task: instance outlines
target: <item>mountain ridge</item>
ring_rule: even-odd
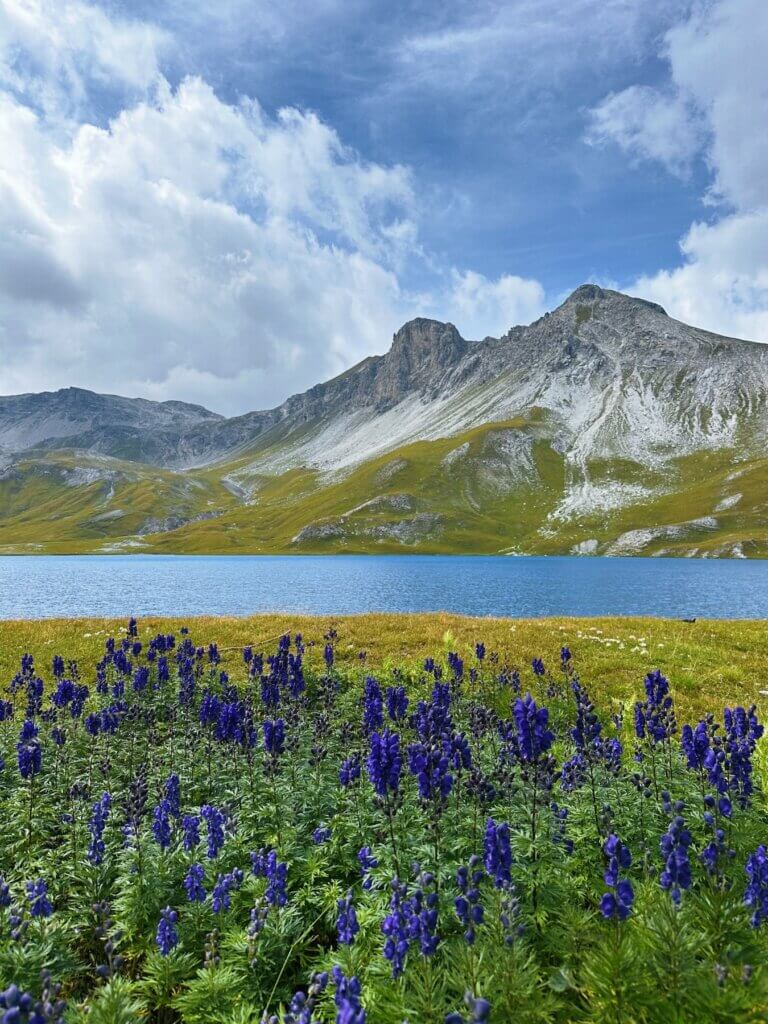
[[[418,316],[399,328],[386,354],[373,356],[273,408],[228,418],[193,404],[97,395],[80,388],[0,399],[0,547],[36,544],[98,550],[116,544],[149,550],[478,550],[518,552],[762,554],[768,505],[768,476],[763,463],[768,437],[768,345],[716,335],[672,319],[660,305],[587,283],[530,325],[516,325],[499,338],[465,340],[453,324]],[[82,512],[45,511],[61,539],[48,537],[27,502],[42,488],[84,498],[93,488]],[[732,486],[732,472],[749,478],[752,497]]]

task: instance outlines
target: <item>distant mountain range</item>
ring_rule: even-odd
[[[0,552],[191,552],[437,552],[635,554],[749,557],[768,555],[768,346],[719,336],[675,321],[655,304],[585,284],[550,314],[499,337],[467,342],[452,325],[419,318],[400,328],[387,355],[368,358],[343,374],[271,409],[229,419],[182,401],[158,403],[70,389],[0,398]]]

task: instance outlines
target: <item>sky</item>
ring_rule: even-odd
[[[271,406],[389,347],[394,331],[418,314],[453,322],[468,339],[497,335],[552,308],[587,280],[659,302],[678,319],[728,335],[768,341],[768,3],[762,0],[532,0],[220,0],[0,0],[0,395],[76,386],[145,398],[191,400],[228,415]]]

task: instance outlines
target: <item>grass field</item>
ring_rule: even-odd
[[[372,664],[416,664],[443,648],[468,654],[479,640],[513,664],[528,666],[534,656],[555,668],[561,646],[570,646],[581,675],[600,703],[630,701],[639,696],[645,672],[658,667],[671,679],[678,707],[685,719],[711,711],[720,712],[725,704],[756,704],[760,710],[768,709],[768,623],[761,621],[700,620],[693,623],[655,618],[556,618],[525,620],[464,617],[442,613],[423,615],[365,615],[330,618],[287,615],[261,615],[247,618],[215,617],[188,620],[147,618],[139,622],[140,636],[176,631],[185,623],[191,626],[198,642],[218,642],[225,663],[241,662],[241,650],[247,643],[267,650],[284,631],[301,632],[308,643],[316,641],[320,648],[307,650],[308,664],[322,661],[322,637],[331,626],[339,632],[337,655],[341,664],[357,662],[359,651],[365,649]],[[104,639],[125,627],[124,621],[101,619],[0,621],[0,676],[8,681],[16,670],[22,653],[28,652],[45,665],[54,652],[65,651],[85,666],[93,664],[103,652]]]

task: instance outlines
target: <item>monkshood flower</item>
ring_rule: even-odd
[[[355,935],[359,932],[359,925],[352,899],[352,895],[349,891],[346,896],[337,900],[337,908],[338,912],[337,923],[337,932],[339,944],[350,945],[354,942]]]
[[[271,757],[274,762],[284,753],[285,747],[285,722],[281,717],[274,720],[267,720],[263,721],[264,748]]]
[[[434,890],[426,892],[423,889],[434,885],[434,877],[429,873],[425,872],[419,878],[420,886],[415,889],[407,904],[408,923],[407,928],[410,939],[418,941],[421,953],[425,956],[431,956],[435,951],[439,942],[439,937],[436,932],[438,920],[438,894]]]
[[[168,812],[172,817],[177,818],[180,816],[180,803],[181,799],[180,782],[178,774],[172,773],[165,782],[163,793],[168,806]]]
[[[161,850],[165,850],[171,845],[171,829],[170,806],[168,800],[164,799],[154,808],[153,815],[152,832],[155,842],[159,845]]]
[[[365,679],[363,702],[363,730],[366,736],[380,730],[383,724],[383,696],[378,681],[370,676]]]
[[[469,741],[465,733],[456,733],[454,732],[450,738],[449,749],[450,762],[457,771],[465,770],[471,771],[473,764],[472,753]]]
[[[218,723],[220,711],[220,701],[217,695],[213,693],[209,690],[205,690],[200,701],[199,716],[200,723],[205,726]]]
[[[449,652],[447,657],[448,665],[457,681],[463,678],[464,671],[464,663],[461,657],[456,652]]]
[[[244,879],[244,875],[241,869],[236,868],[227,874],[219,874],[217,880],[212,892],[212,906],[214,914],[231,909],[231,892],[240,888]]]
[[[274,850],[269,851],[262,849],[257,853],[251,852],[252,873],[256,876],[266,878],[268,883],[265,895],[268,903],[272,906],[281,907],[285,905],[287,901],[286,885],[288,864],[278,861],[277,854]]]
[[[280,677],[276,672],[274,658],[268,659],[271,669],[270,673],[261,677],[261,700],[265,708],[275,709],[279,706],[281,697],[280,682]]]
[[[573,851],[574,845],[573,840],[566,835],[567,822],[569,811],[567,807],[561,807],[554,801],[550,803],[550,809],[552,816],[552,830],[551,835],[553,844],[560,844],[569,856]]]
[[[207,804],[201,807],[200,813],[207,826],[207,855],[209,859],[214,859],[224,844],[225,838],[224,833],[225,817],[223,813],[213,805]]]
[[[109,792],[104,792],[99,800],[93,804],[92,815],[89,825],[91,839],[87,854],[88,859],[92,865],[98,865],[102,862],[105,851],[105,845],[103,837],[111,805],[111,798]]]
[[[584,754],[578,752],[562,764],[560,784],[563,792],[572,792],[582,787],[587,782],[588,762]]]
[[[764,920],[768,919],[768,858],[765,845],[760,845],[749,857],[746,863],[746,873],[748,877],[748,882],[744,896],[744,903],[752,909],[751,923],[753,928],[757,928]]]
[[[148,687],[150,679],[149,674],[149,670],[147,666],[138,666],[133,676],[132,685],[133,691],[137,693],[141,693]]]
[[[619,876],[631,866],[632,858],[629,850],[613,833],[608,836],[603,846],[603,851],[608,861],[604,876],[605,883],[612,891],[606,892],[603,896],[600,903],[600,911],[606,919],[617,918],[624,921],[629,915],[634,901],[634,892],[630,882],[626,879]]]
[[[704,847],[699,856],[709,875],[717,878],[721,877],[720,867],[726,860],[729,854],[727,847],[724,829],[714,826],[714,820],[710,812],[705,812],[704,817],[705,823],[713,828],[713,839]]]
[[[1,875],[0,878],[0,908],[6,908],[10,906],[11,902],[10,888]]]
[[[396,979],[402,974],[409,946],[410,931],[409,930],[410,916],[407,898],[407,887],[395,878],[390,882],[392,894],[390,898],[389,911],[382,923],[381,928],[385,938],[383,953],[384,957],[390,962],[392,978]]]
[[[402,770],[402,757],[400,749],[400,736],[386,728],[382,733],[375,732],[371,737],[371,746],[366,765],[370,780],[377,795],[382,799],[387,799],[391,795],[396,796],[399,790]]]
[[[138,637],[138,625],[137,621],[135,617],[131,617],[128,624],[127,631],[127,637],[134,638]]]
[[[405,720],[407,713],[409,702],[404,686],[399,685],[387,687],[386,698],[387,712],[390,719],[396,723],[400,723]]]
[[[538,658],[534,658],[532,661],[532,669],[535,675],[540,677],[545,675],[546,670],[542,659]]]
[[[524,698],[517,698],[512,707],[514,730],[510,738],[514,757],[522,764],[536,764],[550,748],[554,739],[554,733],[548,728],[549,714],[547,707],[539,708],[531,695],[527,694]]]
[[[0,1015],[0,1024],[63,1024],[66,1002],[58,998],[60,986],[52,986],[49,974],[46,970],[43,974],[44,987],[41,999],[35,999],[30,993],[22,991],[16,984],[12,984],[4,991],[0,991],[0,1011],[6,1011]]]
[[[325,645],[324,652],[324,658],[327,669],[329,672],[332,668],[334,663],[334,650],[333,645],[329,643]]]
[[[27,700],[26,714],[27,718],[33,718],[42,711],[42,701],[44,690],[43,680],[35,676],[32,676],[25,681]]]
[[[0,722],[12,719],[14,714],[14,705],[10,702],[0,698]]]
[[[96,731],[106,735],[114,735],[118,730],[121,722],[127,710],[127,705],[123,702],[118,701],[111,705],[104,708],[98,716],[98,727]]]
[[[711,716],[704,720],[700,720],[694,728],[687,724],[683,725],[681,732],[681,748],[686,760],[687,767],[692,770],[703,774],[707,767],[707,761],[711,748],[711,738],[714,728]]]
[[[336,1024],[366,1024],[366,1014],[360,1002],[361,990],[361,985],[356,977],[346,978],[341,969],[338,965],[333,968],[332,974],[336,990],[334,997],[334,1001],[337,1007]]]
[[[355,753],[343,760],[339,770],[339,780],[342,787],[347,788],[359,780],[361,775],[361,759],[359,754]]]
[[[204,902],[207,895],[206,890],[203,884],[205,872],[202,864],[194,863],[189,868],[184,880],[184,887],[187,894],[187,898],[189,902]]]
[[[449,684],[442,684],[436,681],[429,701],[419,701],[411,718],[411,723],[422,743],[441,741],[453,732],[453,722],[451,712],[452,695]]]
[[[466,1019],[460,1012],[455,1012],[448,1014],[445,1018],[445,1024],[484,1024],[489,1020],[491,1011],[491,1005],[489,1001],[481,997],[477,997],[468,991],[465,995],[464,1001],[469,1015]]]
[[[70,703],[70,714],[72,719],[76,719],[80,718],[83,712],[84,706],[89,696],[89,690],[87,686],[81,685],[76,685]]]
[[[506,822],[498,823],[492,818],[488,818],[484,838],[484,865],[496,888],[501,888],[511,881],[511,870],[512,858],[509,826]]]
[[[282,1019],[282,1024],[314,1024],[313,1014],[320,996],[326,989],[329,977],[328,971],[312,974],[307,994],[300,990],[295,993],[289,1005],[288,1012]],[[274,1018],[269,1018],[268,1024],[272,1024]]]
[[[408,750],[409,771],[417,778],[420,799],[426,802],[433,801],[437,807],[445,803],[452,789],[453,777],[450,772],[450,761],[443,748],[435,745],[426,746],[422,743],[411,744]]]
[[[578,679],[576,677],[570,682],[576,705],[576,724],[571,730],[571,736],[577,751],[589,756],[600,747],[602,726],[587,692]]]
[[[51,697],[52,702],[58,709],[64,709],[71,700],[74,695],[74,683],[68,679],[61,679]]]
[[[635,707],[635,727],[637,738],[641,740],[647,737],[653,745],[670,740],[677,730],[672,698],[669,693],[669,682],[658,669],[647,675],[644,681],[646,699],[643,703],[638,702]]]
[[[326,826],[319,826],[312,832],[312,839],[314,844],[319,846],[324,844],[331,838],[332,832],[330,828]]]
[[[478,661],[484,661],[486,654],[486,648],[483,642],[478,642],[475,646],[475,653]]]
[[[50,917],[53,913],[53,907],[48,897],[48,887],[46,882],[42,878],[38,878],[35,882],[27,882],[26,887],[27,898],[30,905],[30,913],[32,917],[41,917],[45,918]]]
[[[156,944],[161,955],[165,957],[169,955],[174,948],[178,945],[179,939],[176,925],[178,921],[178,912],[167,906],[161,913],[160,920],[158,924],[156,935]]]
[[[243,729],[246,709],[244,703],[238,700],[222,700],[219,706],[218,720],[215,724],[214,733],[216,739],[220,742],[241,743],[243,738]]]
[[[747,807],[753,790],[752,775],[753,768],[751,760],[757,740],[763,735],[763,727],[757,720],[755,705],[746,710],[742,707],[724,709],[725,733],[724,737],[725,759],[725,768],[728,777],[729,791],[743,809]]]
[[[497,794],[496,788],[487,776],[479,769],[474,767],[467,781],[466,786],[468,792],[478,803],[481,808],[486,808],[491,806],[495,802]]]
[[[373,855],[369,846],[364,846],[358,852],[357,857],[360,868],[361,875],[363,879],[362,886],[364,890],[370,890],[373,884],[373,880],[370,875],[370,871],[378,866],[378,859]]]
[[[39,730],[31,719],[26,719],[21,728],[17,748],[17,760],[19,772],[22,778],[31,779],[41,771],[42,763],[42,751],[38,736]]]
[[[457,916],[465,929],[464,936],[465,941],[470,945],[474,943],[476,935],[475,928],[484,922],[484,908],[481,902],[481,896],[479,887],[485,877],[485,873],[480,866],[480,858],[474,855],[470,859],[468,866],[459,866],[456,875],[456,880],[461,894],[454,900],[454,905]]]
[[[691,844],[691,834],[685,827],[683,818],[678,815],[672,821],[667,831],[661,839],[660,846],[662,854],[665,859],[665,866],[659,877],[661,887],[670,893],[674,903],[679,905],[681,897],[681,890],[687,890],[690,886],[692,881],[689,854],[689,848]]]

